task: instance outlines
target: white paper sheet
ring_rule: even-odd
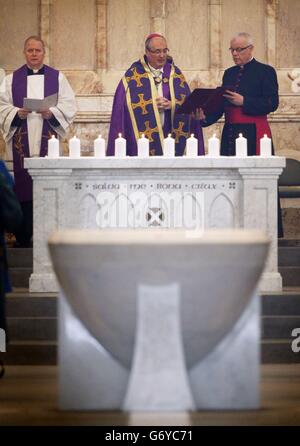
[[[23,105],[23,107],[31,111],[40,111],[49,109],[49,108],[54,106],[57,104],[58,96],[56,92],[55,94],[46,97],[46,98],[42,99],[24,98]]]

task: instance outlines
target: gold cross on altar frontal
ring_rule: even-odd
[[[141,82],[141,78],[148,78],[148,75],[145,71],[145,73],[138,73],[136,68],[133,68],[132,71],[133,75],[125,78],[128,83],[132,80],[133,80],[136,82],[136,86],[138,87],[142,87],[143,86]]]
[[[179,122],[179,124],[178,129],[173,129],[173,133],[175,134],[175,142],[178,143],[181,136],[183,136],[187,138],[189,136],[189,132],[184,132],[182,129],[184,125],[184,122]]]
[[[183,74],[182,73],[180,74],[174,73],[173,78],[176,79],[176,78],[180,79],[180,87],[184,88],[182,87],[184,87],[185,79]]]
[[[158,127],[150,128],[150,121],[146,121],[145,124],[145,130],[142,131],[143,134],[148,138],[150,142],[153,142],[155,140],[152,138],[152,134],[158,132]]]
[[[133,109],[140,108],[142,109],[142,113],[143,115],[147,114],[146,106],[153,103],[151,102],[153,102],[151,98],[149,100],[145,100],[144,98],[144,94],[138,94],[139,99],[140,99],[138,103],[132,103],[132,107]]]

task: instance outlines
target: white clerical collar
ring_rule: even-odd
[[[44,74],[44,65],[42,65],[39,69],[35,69],[31,68],[27,65],[27,73],[30,74]]]
[[[252,57],[249,61],[242,65],[239,66],[242,68],[247,65],[252,61],[253,61],[254,57]]]
[[[151,72],[156,75],[162,75],[163,73],[163,66],[162,68],[158,68],[156,69],[149,64],[148,63]]]

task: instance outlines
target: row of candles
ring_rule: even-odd
[[[213,136],[208,139],[208,156],[213,157],[220,157],[220,141],[214,133]],[[198,157],[198,141],[192,133],[191,137],[187,138],[186,147],[186,157]],[[175,156],[175,139],[169,134],[167,138],[164,139],[163,150],[163,155],[166,157],[171,158]],[[126,139],[119,133],[119,137],[115,139],[115,157],[120,158],[126,158]],[[75,136],[69,140],[69,157],[74,158],[79,158],[81,154],[80,139]],[[247,140],[241,133],[236,140],[236,157],[247,157]],[[106,156],[105,141],[100,134],[99,137],[94,140],[94,156],[98,158],[103,158]],[[260,139],[260,155],[263,157],[270,157],[272,154],[272,148],[271,139],[264,135],[264,137]],[[143,134],[142,137],[138,139],[138,156],[142,158],[149,157],[149,141]],[[59,158],[59,141],[53,134],[52,138],[48,142],[48,158]]]

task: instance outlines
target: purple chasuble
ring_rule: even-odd
[[[32,200],[32,180],[26,169],[24,169],[24,158],[30,157],[28,136],[27,119],[22,120],[22,126],[17,129],[13,137],[13,161],[15,184],[15,191],[18,197],[21,202]],[[12,88],[13,105],[20,108],[23,108],[23,100],[27,95],[27,65],[24,65],[13,73]],[[44,97],[57,93],[59,89],[59,85],[58,78],[60,72],[44,64]],[[47,120],[43,119],[43,123],[40,153],[40,157],[44,157],[47,153],[48,140],[51,134],[56,135],[56,132],[52,129]]]
[[[137,156],[137,141],[134,130],[133,123],[135,119],[138,134],[144,133],[149,139],[150,143],[150,154],[162,155],[161,143],[158,132],[155,115],[153,110],[150,82],[145,73],[143,62],[147,62],[146,58],[139,61],[134,62],[120,82],[115,93],[112,111],[107,150],[107,156],[114,156],[115,140],[120,132],[126,140],[127,144],[127,155],[132,156]],[[186,138],[193,132],[198,140],[198,155],[204,155],[204,144],[201,123],[186,116],[174,114],[172,123],[172,114],[171,110],[166,110],[164,119],[163,132],[164,138],[169,134],[176,138],[175,154],[180,157],[184,153]],[[181,104],[182,98],[187,96],[190,92],[189,88],[180,70],[174,64],[174,76],[170,78],[173,63],[167,62],[163,69],[163,79],[162,88],[164,97],[171,100],[170,82],[174,90],[176,106],[176,109]],[[134,106],[130,112],[128,106],[126,94],[129,88],[131,102]]]

